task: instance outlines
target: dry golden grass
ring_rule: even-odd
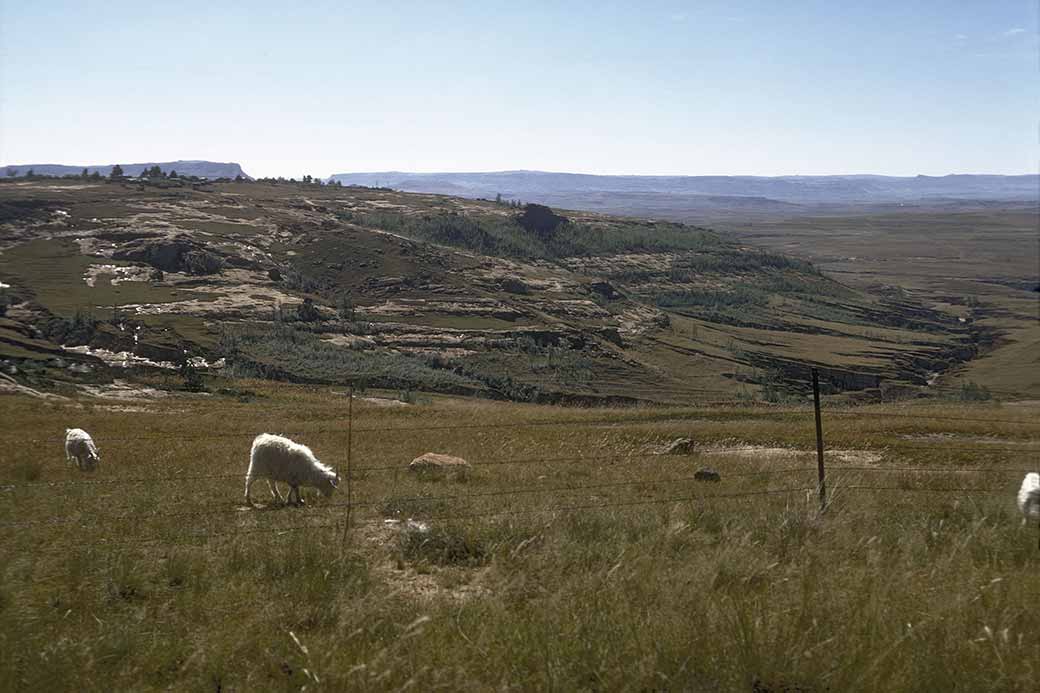
[[[308,388],[255,382],[238,385],[257,393],[246,401],[214,396],[173,397],[131,405],[82,400],[77,406],[0,397],[0,689],[383,690],[750,690],[753,684],[809,690],[1034,690],[1040,659],[1040,561],[1036,526],[1022,528],[1013,499],[1023,468],[1036,467],[1040,436],[1035,407],[919,404],[825,411],[827,448],[864,453],[829,454],[831,507],[821,516],[812,492],[743,495],[815,484],[811,409],[725,406],[694,409],[567,409],[439,398],[406,408],[355,402],[352,528],[344,539],[345,495],[309,496],[306,508],[244,507],[242,483],[252,436],[262,431],[287,433],[345,472],[347,399],[340,388]],[[404,470],[411,458],[428,451],[459,455],[475,465],[466,482],[417,480]],[[61,441],[66,425],[91,431],[103,451],[100,472],[88,477],[64,465]],[[651,455],[658,445],[686,436],[698,443],[692,455]],[[722,471],[721,484],[694,484],[692,472],[707,464]],[[385,518],[427,522],[429,532],[394,530]],[[942,492],[946,487],[995,489],[994,493]],[[855,489],[864,485],[929,491]],[[987,469],[962,474],[938,468]]]

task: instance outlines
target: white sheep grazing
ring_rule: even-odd
[[[1017,496],[1017,502],[1019,509],[1023,515],[1023,525],[1029,519],[1036,519],[1040,518],[1040,474],[1033,472],[1026,475]]]
[[[76,464],[81,471],[94,471],[100,462],[100,455],[90,435],[84,430],[77,428],[66,429],[65,450],[67,462]]]
[[[290,488],[288,495],[284,502],[303,504],[299,489],[301,485],[317,488],[327,498],[337,488],[338,474],[329,467],[321,463],[307,446],[295,443],[286,437],[264,433],[255,438],[252,445],[249,468],[246,475],[245,496],[247,504],[252,505],[250,490],[252,483],[259,478],[266,478],[273,497],[279,501],[283,501],[276,484],[280,481],[288,484]]]

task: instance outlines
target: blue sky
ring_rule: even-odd
[[[651,2],[306,2],[81,2],[0,0],[0,163],[106,163],[196,158],[240,162],[250,175],[294,175],[377,170],[462,171],[529,169],[621,174],[916,174],[1037,172],[1040,83],[1036,0],[879,0],[869,3],[799,1]]]

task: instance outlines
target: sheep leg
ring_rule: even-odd
[[[296,497],[296,503],[299,507],[304,505],[304,501],[302,498],[299,486],[295,486],[294,489]]]
[[[283,503],[285,502],[282,497],[277,487],[277,482],[272,481],[268,479],[268,485],[272,495],[278,502]]]
[[[245,500],[248,506],[252,506],[253,504],[250,495],[251,484],[256,480],[248,475],[247,474],[245,485]]]

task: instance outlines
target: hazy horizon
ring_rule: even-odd
[[[203,159],[179,157],[168,162],[203,162],[237,164],[249,175],[255,178],[278,177],[288,178],[308,174],[318,178],[325,179],[335,175],[354,174],[372,175],[383,174],[436,175],[441,174],[460,175],[469,174],[476,175],[518,173],[615,177],[668,178],[676,177],[789,178],[838,177],[874,177],[913,178],[921,176],[935,178],[954,176],[1040,176],[1040,170],[1005,173],[995,173],[987,171],[961,171],[933,174],[892,174],[858,171],[842,173],[780,173],[774,174],[740,173],[603,173],[594,171],[511,168],[478,170],[466,169],[453,170],[449,169],[409,170],[383,168],[366,170],[344,169],[323,173],[295,174],[277,173],[259,176],[253,173],[250,164],[229,159]],[[138,158],[133,160],[97,162],[67,162],[45,161],[0,162],[0,168],[35,166],[99,167],[119,164],[123,166],[167,162],[154,159],[148,161]]]
[[[905,3],[887,0],[862,8],[812,1],[792,7],[763,2],[650,3],[634,8],[620,4],[462,3],[448,7],[405,2],[363,8],[322,1],[299,8],[262,0],[248,5],[190,2],[161,6],[124,2],[31,4],[0,0],[0,160],[6,165],[60,162],[81,165],[193,159],[239,162],[251,176],[325,176],[345,172],[461,173],[524,170],[612,175],[925,175],[972,174],[1023,175],[1037,170],[1037,4],[1010,0],[980,4]]]

